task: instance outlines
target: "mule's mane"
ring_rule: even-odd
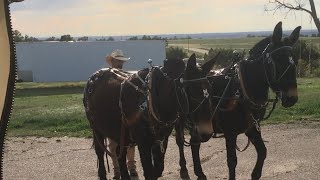
[[[271,37],[269,37],[271,36],[267,37],[263,39],[254,45],[249,51],[249,59],[252,60],[257,60],[262,54],[262,53],[269,43],[271,43]]]

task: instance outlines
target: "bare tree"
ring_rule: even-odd
[[[320,33],[320,21],[318,17],[317,16],[316,8],[315,7],[314,0],[269,0],[269,5],[271,6],[270,8],[266,6],[265,10],[267,11],[271,11],[275,12],[283,10],[286,12],[286,15],[292,11],[302,11],[308,13],[312,18],[317,28],[318,32],[319,35]],[[306,1],[309,1],[310,5],[310,9],[308,9],[304,6],[306,6]]]

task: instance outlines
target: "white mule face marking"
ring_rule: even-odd
[[[208,98],[209,96],[208,90],[207,89],[203,89],[203,94],[205,98]]]

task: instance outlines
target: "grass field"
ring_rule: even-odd
[[[85,116],[84,109],[82,103],[82,93],[85,82],[78,82],[76,83],[18,83],[15,98],[14,107],[11,120],[9,124],[8,135],[11,136],[43,136],[47,137],[58,136],[67,136],[86,137],[91,136],[91,132]],[[263,123],[286,123],[294,121],[315,120],[320,119],[320,79],[316,78],[314,79],[299,79],[299,101],[294,107],[287,109],[283,108],[279,104],[269,120],[267,120]]]
[[[208,50],[211,48],[223,48],[239,50],[239,51],[244,50],[248,51],[251,48],[258,42],[262,39],[264,38],[260,37],[254,37],[252,38],[230,38],[222,39],[224,38],[216,39],[192,39],[186,40],[188,39],[176,40],[169,40],[168,42],[169,46],[176,46],[181,47],[186,49],[191,48],[195,48]],[[320,48],[320,38],[318,37],[302,37],[301,39],[305,40],[309,43],[311,42],[313,46],[316,46]]]

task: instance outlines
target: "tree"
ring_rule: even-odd
[[[169,59],[182,59],[187,57],[187,53],[182,49],[178,47],[170,47],[166,49],[166,58]]]
[[[84,37],[80,37],[76,40],[79,41],[88,41],[88,36],[82,36]]]
[[[276,12],[278,11],[285,10],[286,11],[286,15],[292,11],[302,11],[308,13],[312,18],[317,28],[318,32],[319,35],[320,33],[320,21],[318,17],[317,16],[317,12],[315,7],[314,0],[269,0],[269,4],[271,5],[271,8],[268,8],[266,5],[265,10],[268,11],[272,11]],[[306,4],[305,1],[309,1],[310,5],[310,9],[305,8]]]
[[[44,40],[45,41],[58,41],[59,39],[53,36],[51,37],[50,37]]]
[[[69,35],[62,35],[59,41],[66,41],[66,42],[70,41],[74,41],[74,40],[72,36],[68,34]]]
[[[115,39],[114,38],[110,36],[107,40],[108,41],[114,41]]]
[[[138,40],[138,37],[136,36],[132,36],[134,37],[131,37],[127,40]]]
[[[218,68],[226,67],[230,65],[234,56],[234,50],[232,49],[227,49],[221,48],[213,49],[211,48],[208,53],[208,55],[205,54],[204,59],[205,62],[213,58],[218,54],[216,53],[220,53],[220,54],[217,59],[215,65]],[[244,50],[239,52],[238,52],[240,56],[240,59],[244,59],[245,54],[246,54]]]
[[[106,41],[106,38],[104,37],[99,38],[101,39],[96,39],[96,41]]]
[[[144,36],[140,39],[143,40],[149,40],[153,39],[149,36],[143,35]]]
[[[301,40],[297,42],[297,43],[293,48],[293,58],[295,61],[299,61],[298,66],[298,72],[300,77],[307,76],[307,75],[311,76],[313,74],[313,70],[319,69],[320,65],[320,53],[319,49],[315,46],[312,46],[312,43],[304,40]]]
[[[31,36],[25,35],[24,40],[26,42],[36,42],[40,41],[40,40],[36,38]]]
[[[14,30],[13,33],[13,35],[15,42],[20,42],[24,41],[24,36],[22,36],[22,35],[18,30]]]

